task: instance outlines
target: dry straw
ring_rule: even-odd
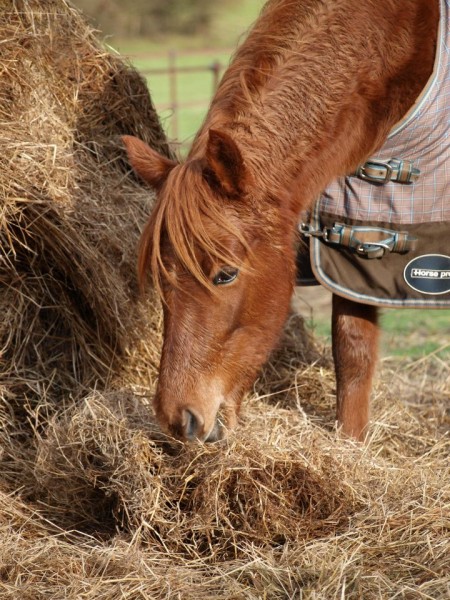
[[[338,437],[334,430],[334,381],[328,355],[309,337],[299,317],[291,317],[283,340],[246,403],[238,429],[224,443],[183,445],[162,436],[148,406],[156,377],[161,335],[161,315],[154,299],[138,300],[134,263],[139,232],[151,207],[152,196],[128,171],[118,139],[120,133],[136,134],[165,153],[169,150],[144,83],[121,59],[105,51],[73,8],[64,0],[3,1],[0,17],[1,210],[0,215],[0,361],[0,597],[14,599],[276,599],[444,599],[450,596],[449,368],[434,355],[414,364],[393,361],[382,364],[376,389],[370,440],[364,448]]]

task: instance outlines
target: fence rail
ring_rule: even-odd
[[[182,150],[186,150],[190,143],[179,139],[180,133],[180,113],[185,109],[202,108],[206,109],[219,83],[222,74],[225,68],[225,64],[216,58],[219,52],[206,51],[179,52],[171,51],[166,54],[140,54],[132,57],[135,61],[144,62],[167,60],[167,67],[145,67],[138,70],[148,79],[150,88],[153,89],[152,77],[168,76],[168,101],[164,102],[156,100],[155,104],[158,111],[171,111],[168,125],[168,134]],[[210,86],[205,89],[205,95],[200,99],[184,99],[186,95],[180,82],[180,76],[192,74],[199,75],[208,73],[212,76]],[[199,60],[203,57],[211,56],[213,61],[209,64],[188,65],[180,64],[187,55],[191,57],[199,54]],[[227,49],[220,52],[225,55]]]

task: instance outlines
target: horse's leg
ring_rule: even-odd
[[[363,305],[333,294],[332,327],[332,341],[337,387],[337,419],[344,433],[359,440],[363,441],[369,418],[369,404],[373,374],[377,363],[379,330],[377,323],[377,307]]]

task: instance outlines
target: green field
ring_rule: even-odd
[[[220,74],[229,63],[230,52],[219,49],[215,51],[191,51],[187,53],[180,51],[172,51],[171,56],[177,67],[201,67],[205,70],[194,73],[178,73],[176,77],[176,98],[178,105],[175,116],[171,103],[171,82],[168,74],[147,74],[146,70],[161,69],[168,69],[170,64],[170,56],[169,52],[147,56],[139,55],[132,56],[133,64],[145,74],[152,97],[155,103],[166,131],[170,139],[183,145],[183,150],[188,147],[202,122],[212,95],[214,91],[214,79],[212,70],[207,70],[215,63],[220,63]]]
[[[409,357],[413,359],[418,359],[433,354],[440,360],[450,361],[450,310],[402,309],[382,309],[380,313],[381,337],[381,356],[386,357]],[[331,342],[331,314],[318,314],[308,320],[308,324],[318,338],[327,342]]]
[[[437,357],[448,361],[450,357],[450,310],[431,310],[413,309],[395,310],[382,310],[381,324],[383,332],[382,341],[382,350],[384,355],[395,356],[409,356],[413,358],[419,358],[434,353]]]
[[[240,2],[236,1],[233,9],[218,7],[212,27],[208,34],[194,37],[171,36],[158,38],[157,40],[124,40],[111,38],[107,40],[108,44],[129,58],[133,64],[146,76],[149,88],[169,138],[182,146],[185,152],[202,122],[213,92],[213,73],[207,70],[212,64],[218,62],[222,66],[221,73],[228,64],[231,54],[250,25],[256,18],[264,0],[244,0]],[[204,67],[205,71],[196,73],[178,74],[176,81],[178,105],[195,103],[195,106],[179,106],[174,120],[174,112],[171,106],[170,82],[168,74],[146,74],[148,70],[169,69],[171,53],[175,57],[176,67]]]

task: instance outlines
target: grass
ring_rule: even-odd
[[[213,63],[220,63],[220,75],[228,64],[232,50],[217,49],[206,52],[200,49],[186,50],[170,48],[163,49],[156,53],[143,53],[138,50],[139,46],[131,41],[129,46],[125,43],[121,44],[122,48],[121,52],[126,54],[130,59],[133,65],[146,77],[148,86],[159,115],[169,139],[180,144],[186,149],[191,143],[203,120],[214,91],[214,78],[212,68]],[[150,73],[154,70],[170,69],[171,59],[177,68],[194,67],[199,68],[199,72],[191,73],[177,73],[175,82],[176,90],[175,96],[171,90],[171,83],[168,73]],[[174,100],[177,106],[175,111],[173,106]]]
[[[382,350],[384,355],[397,356],[408,356],[412,358],[419,358],[434,353],[442,359],[450,359],[450,310],[402,309],[404,310],[383,310],[381,322],[383,332],[382,343]]]
[[[215,63],[220,64],[220,76],[228,64],[231,51],[218,50],[205,52],[200,50],[187,53],[176,51],[168,51],[162,54],[150,55],[135,55],[132,59],[133,64],[146,76],[148,85],[159,114],[169,138],[177,141],[185,147],[189,146],[195,134],[200,127],[205,115],[211,98],[214,92],[214,76],[212,68]],[[167,74],[148,73],[149,70],[170,69],[171,59],[177,68],[193,67],[203,69],[193,73],[178,73],[175,80],[171,80]],[[171,85],[175,85],[176,89],[175,95],[171,90]],[[177,105],[175,112],[173,104],[174,99]]]
[[[381,329],[381,356],[386,357],[408,357],[415,360],[434,353],[438,359],[450,360],[450,310],[404,309],[382,309],[380,321]],[[331,316],[320,314],[308,320],[308,327],[314,331],[316,336],[328,342],[331,340]]]
[[[173,35],[152,40],[137,39],[133,40],[109,38],[107,42],[122,54],[128,56],[135,67],[146,76],[150,91],[165,129],[170,139],[182,145],[182,150],[186,150],[192,141],[204,118],[214,90],[214,81],[211,66],[216,62],[221,64],[221,74],[228,64],[232,53],[250,25],[256,18],[265,0],[236,0],[231,10],[229,5],[222,7],[218,6],[212,26],[208,33],[191,37]],[[152,70],[170,68],[170,53],[175,54],[176,67],[204,67],[202,72],[177,75],[176,85],[177,111],[173,110],[173,101],[170,90],[170,81],[167,74],[146,73]]]

